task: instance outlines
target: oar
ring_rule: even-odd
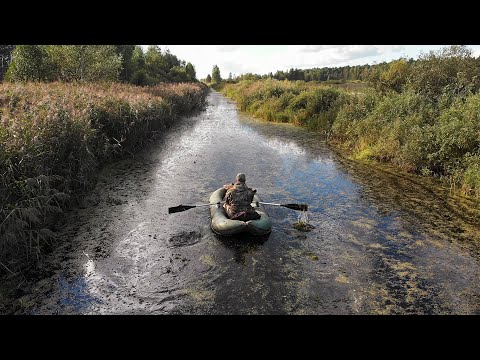
[[[173,213],[182,212],[196,207],[209,206],[219,205],[224,203],[224,201],[216,203],[210,204],[187,205],[181,205],[173,207],[168,208],[168,212],[169,214]],[[257,202],[260,204],[267,205],[280,206],[295,210],[303,211],[307,211],[308,209],[308,205],[306,204],[281,204],[273,203],[261,202]]]
[[[181,205],[173,207],[168,208],[168,212],[169,214],[173,213],[182,212],[188,210],[192,208],[206,206],[210,206],[219,205],[223,203],[225,201],[211,204],[206,204],[188,205]]]
[[[280,206],[295,210],[306,211],[308,210],[308,205],[306,204],[281,204],[262,202],[257,202],[260,204],[269,205]]]

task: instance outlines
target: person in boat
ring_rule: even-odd
[[[246,175],[240,172],[236,177],[236,182],[234,183],[224,185],[224,187],[227,191],[224,198],[225,202],[223,205],[228,217],[233,220],[247,221],[252,220],[256,220],[260,218],[260,216],[251,205],[254,196],[256,192],[256,189],[249,188],[246,184]]]

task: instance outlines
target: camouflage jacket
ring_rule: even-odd
[[[238,182],[233,185],[227,185],[226,188],[228,189],[224,198],[225,202],[224,206],[230,216],[235,213],[243,211],[255,211],[250,205],[256,192],[257,191],[247,187],[247,184]]]

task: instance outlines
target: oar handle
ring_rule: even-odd
[[[262,202],[258,202],[256,203],[267,205],[283,206],[280,204],[274,203]]]
[[[282,204],[272,203],[262,202],[258,202],[256,203],[268,205],[280,206],[295,210],[303,211],[307,211],[308,209],[308,205],[306,204]]]
[[[219,205],[225,203],[225,201],[220,202],[207,204],[203,204],[193,205],[197,207],[204,206],[208,206]]]
[[[215,205],[220,208],[220,204],[224,202],[216,202],[218,203],[210,204],[206,204],[186,205],[181,205],[173,207],[169,207],[168,210],[168,214],[182,212],[190,209],[202,206],[211,206]]]

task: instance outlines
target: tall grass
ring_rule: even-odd
[[[339,109],[348,96],[346,92],[337,88],[298,81],[293,82],[270,79],[262,81],[246,80],[233,85],[228,83],[221,91],[238,102],[240,109],[268,121],[285,122],[307,127],[312,130],[323,131],[326,135],[329,131]]]
[[[179,116],[204,106],[208,88],[200,84],[170,84],[144,88],[115,83],[93,84],[37,83],[0,85],[0,235],[0,258],[4,267],[13,268],[18,264],[39,256],[42,245],[54,236],[48,226],[72,201],[94,185],[99,165],[141,148],[152,136],[167,129]]]
[[[480,94],[471,94],[455,98],[448,102],[437,101],[424,94],[408,89],[400,93],[390,92],[383,94],[372,89],[362,89],[362,91],[346,91],[316,83],[293,82],[272,80],[257,81],[249,80],[223,86],[222,92],[237,101],[240,109],[268,121],[288,122],[322,132],[332,145],[343,148],[359,159],[365,158],[392,163],[407,171],[425,175],[436,176],[446,180],[454,190],[466,195],[480,198]]]

